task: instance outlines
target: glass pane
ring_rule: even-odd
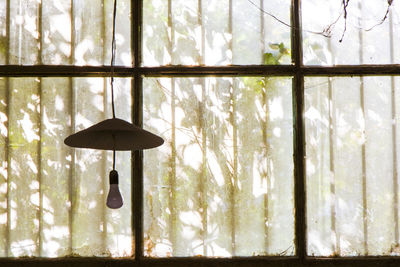
[[[308,254],[319,256],[400,255],[399,244],[399,185],[398,169],[400,165],[397,152],[400,148],[399,135],[399,118],[400,92],[398,85],[400,81],[398,77],[334,77],[332,78],[307,78],[305,86],[305,112],[307,168],[307,216]]]
[[[74,2],[73,16],[74,24],[75,43],[73,44],[74,58],[74,64],[79,65],[110,65],[111,53],[112,23],[113,7],[113,0],[80,0]],[[117,8],[116,31],[116,64],[130,66],[132,61],[130,54],[131,35],[130,24],[130,0],[119,0]]]
[[[23,0],[18,0],[16,1],[10,1],[10,37],[10,44],[8,53],[10,62],[5,64],[24,64],[31,65],[38,64],[39,49],[39,30],[37,13],[38,15],[39,5],[37,1]]]
[[[108,190],[108,173],[112,167],[112,152],[101,152],[85,149],[72,149],[63,144],[63,140],[73,131],[77,131],[110,116],[109,86],[104,78],[2,78],[0,82],[0,141],[1,145],[0,156],[0,257],[34,256],[39,257],[83,256],[132,256],[132,243],[131,220],[131,172],[129,152],[117,154],[117,168],[120,174],[120,188],[125,201],[124,207],[117,211],[106,208],[105,201]],[[117,116],[129,120],[131,111],[130,90],[130,79],[116,79],[116,89]]]
[[[6,49],[7,45],[6,28],[7,23],[6,22],[6,1],[2,0],[0,0],[0,64],[5,64],[6,60]]]
[[[350,1],[346,9],[347,15],[347,21],[345,24],[343,6],[342,1],[333,1],[303,0],[302,3],[304,64],[317,65],[363,64],[379,64],[400,63],[400,52],[394,48],[400,46],[400,29],[399,25],[400,19],[400,5],[394,0],[385,19],[385,15],[388,9],[388,3],[393,1],[381,0],[358,0]],[[331,34],[331,37],[325,37],[326,34]]]
[[[6,237],[8,232],[7,221],[9,217],[10,213],[7,212],[7,193],[8,189],[7,182],[7,160],[8,156],[6,147],[7,125],[7,104],[5,101],[7,93],[6,90],[6,83],[5,79],[0,79],[0,143],[0,236],[3,238],[0,238],[0,256],[4,257],[7,253],[7,241]]]
[[[144,205],[144,254],[149,257],[188,256],[218,256],[223,257],[269,255],[294,255],[293,148],[291,78],[276,78],[266,77],[238,78],[225,77],[221,78],[144,78],[144,127],[164,137],[166,141],[164,145],[156,149],[146,151],[144,155],[144,180],[145,186]]]
[[[40,1],[22,0],[9,1],[10,5],[10,25],[7,25],[6,15],[7,7],[6,0],[1,0],[0,5],[0,13],[2,22],[0,26],[0,64],[33,65],[37,64],[58,65],[109,65],[111,56],[112,17],[113,11],[113,0],[85,0],[63,1],[44,0]],[[119,0],[116,27],[117,49],[116,64],[130,66],[132,61],[130,50],[131,45],[130,14],[130,0]],[[10,48],[7,52],[7,41],[6,30],[10,26]],[[7,53],[9,58],[8,63],[6,59]]]
[[[290,8],[291,0],[278,0],[274,1],[262,0],[249,1],[245,0],[145,0],[143,15],[143,60],[145,66],[174,65],[206,65],[255,64],[290,64]]]
[[[11,254],[16,256],[29,255],[34,255],[38,250],[35,241],[38,240],[39,224],[38,220],[40,195],[39,188],[39,172],[38,168],[39,160],[37,156],[39,141],[39,120],[40,122],[39,114],[40,104],[38,80],[34,78],[27,78],[25,79],[12,79],[10,82],[10,95],[9,108],[16,111],[9,114],[9,139],[8,160],[5,164],[10,166],[8,173],[9,191],[8,189],[9,213],[10,222],[8,236],[10,244],[10,250]]]
[[[78,255],[92,256],[96,255],[109,256],[128,256],[132,255],[131,220],[131,153],[126,151],[118,152],[116,156],[117,161],[116,168],[119,174],[119,187],[124,199],[124,204],[122,208],[115,210],[108,209],[105,205],[109,186],[109,173],[112,169],[112,152],[88,149],[75,149],[75,166],[73,176],[73,183],[76,190],[73,198],[77,202],[72,207],[72,230],[73,236],[72,245]],[[73,82],[75,97],[74,101],[75,105],[74,110],[75,131],[79,131],[105,119],[112,118],[108,79],[98,78],[76,78]],[[130,79],[118,79],[114,86],[117,90],[116,98],[116,116],[131,122],[131,101]]]

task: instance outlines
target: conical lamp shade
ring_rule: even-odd
[[[106,150],[116,150],[120,151],[135,150],[139,150],[153,148],[161,145],[165,142],[162,138],[128,122],[117,118],[112,118],[100,122],[88,128],[71,135],[67,137],[64,141],[65,144],[72,147],[83,148],[88,148]]]

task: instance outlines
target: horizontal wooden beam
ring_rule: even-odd
[[[297,73],[306,76],[355,76],[366,75],[371,76],[375,75],[379,76],[386,75],[400,75],[400,65],[360,65],[354,66],[350,65],[332,66],[308,66],[296,67],[292,65],[244,65],[214,66],[185,66],[177,65],[175,66],[143,67],[136,68],[120,66],[116,66],[114,70],[114,76],[119,77],[132,77],[136,75],[140,75],[148,77],[161,77],[218,76],[293,76]],[[111,66],[78,66],[40,65],[34,66],[12,65],[4,65],[0,67],[0,77],[107,77],[111,76]]]
[[[354,66],[350,65],[332,66],[306,66],[301,68],[301,71],[304,75],[309,76],[359,76],[366,75],[370,76],[395,75],[400,75],[400,64],[395,65],[358,65]]]
[[[66,266],[71,267],[89,267],[93,266],[116,267],[128,266],[133,267],[187,267],[187,266],[194,267],[286,267],[330,267],[334,266],[351,267],[367,267],[371,266],[396,267],[400,265],[400,259],[395,257],[361,257],[335,258],[319,258],[309,257],[302,261],[296,257],[255,257],[221,258],[207,258],[203,257],[185,258],[144,258],[140,260],[125,258],[120,259],[102,258],[58,258],[50,259],[40,258],[0,259],[0,264],[2,267],[13,266],[27,266],[31,267],[38,266],[42,267],[51,266],[62,267]]]
[[[111,76],[111,67],[107,66],[72,66],[44,65],[27,66],[19,65],[7,65],[5,66],[0,66],[0,77],[104,77]],[[114,72],[116,76],[132,76],[133,68],[123,67],[115,67]]]
[[[145,76],[150,76],[154,77],[161,76],[172,76],[176,77],[183,76],[267,76],[292,76],[296,71],[295,66],[291,65],[241,65],[243,66],[235,65],[231,65],[227,66],[171,66],[149,67],[142,67],[137,70]]]

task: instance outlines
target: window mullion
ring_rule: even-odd
[[[296,250],[296,255],[300,257],[303,260],[306,256],[306,206],[305,183],[305,146],[304,123],[303,117],[304,103],[304,76],[298,74],[294,77],[293,90],[293,100],[294,136],[294,176],[295,180],[294,185],[295,207],[295,228]]]
[[[301,3],[300,5],[301,0],[292,0],[291,21],[291,37],[292,59],[292,63],[299,69],[303,66],[302,45],[301,22]]]
[[[304,104],[304,75],[302,71],[302,48],[301,25],[301,11],[300,0],[292,0],[291,20],[292,30],[291,29],[292,43],[292,61],[295,66],[295,71],[293,87],[293,103],[294,133],[293,137],[294,149],[294,174],[295,180],[294,185],[295,207],[295,232],[296,254],[303,262],[306,256],[306,247],[307,243],[306,238],[306,205],[305,182],[305,147],[304,124],[303,116]]]
[[[131,29],[132,37],[131,44],[132,62],[134,67],[133,71],[134,73],[133,80],[131,83],[132,107],[132,122],[137,126],[142,127],[143,114],[142,110],[143,106],[142,101],[142,75],[139,70],[142,60],[142,48],[141,50],[142,34],[141,29],[143,24],[142,19],[142,1],[138,0],[131,0]],[[131,197],[132,221],[132,232],[134,236],[135,260],[139,265],[143,255],[143,192],[143,151],[134,151],[131,156],[132,166],[131,175],[132,173],[131,193],[133,196]]]
[[[131,18],[132,16],[131,23],[131,35],[132,37],[131,44],[132,62],[134,67],[137,68],[141,66],[142,62],[142,44],[141,46],[142,38],[142,33],[141,31],[143,23],[142,18],[142,12],[143,14],[142,7],[143,3],[139,0],[132,0],[131,3]]]
[[[134,151],[131,156],[132,162],[132,174],[131,193],[134,195],[131,197],[132,217],[132,232],[134,235],[135,261],[139,262],[143,256],[143,187],[143,151]],[[135,76],[135,78],[132,82],[133,110],[133,114],[132,119],[134,124],[141,127],[143,123],[142,122],[142,78],[139,76]]]

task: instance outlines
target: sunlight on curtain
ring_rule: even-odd
[[[0,166],[0,257],[36,256],[40,257],[81,256],[132,256],[131,205],[131,169],[129,152],[117,152],[117,165],[120,175],[120,186],[125,202],[124,207],[119,210],[110,210],[104,205],[108,191],[108,173],[112,167],[112,153],[86,149],[71,149],[62,142],[71,132],[80,130],[110,116],[110,101],[108,80],[100,78],[2,78],[0,82],[0,131],[1,135]],[[116,89],[117,114],[120,118],[131,120],[130,79],[116,79]]]
[[[291,1],[285,0],[270,1],[266,0],[144,0],[143,5],[143,60],[145,66],[155,66],[173,64],[192,65],[267,64],[290,64],[291,60],[288,52],[276,62],[271,62],[268,57],[280,54],[279,44],[290,49],[290,27],[278,22],[264,12],[272,13],[290,25],[290,9]]]
[[[266,78],[225,78],[145,78],[144,83],[144,127],[166,138],[165,146],[144,153],[144,176],[145,190],[144,223],[145,255],[153,257],[174,256],[221,256],[294,255],[293,152],[291,78]]]
[[[399,236],[399,181],[398,172],[400,165],[398,153],[400,147],[399,132],[400,128],[399,119],[400,92],[398,85],[400,81],[398,77],[334,77],[330,78],[307,78],[305,86],[305,113],[307,168],[307,216],[308,254],[319,256],[400,255]]]
[[[317,65],[370,64],[379,64],[400,63],[400,50],[395,48],[400,46],[400,3],[394,0],[384,22],[383,22],[388,6],[388,0],[358,0],[350,1],[347,10],[347,16],[346,31],[343,37],[343,41],[339,42],[342,36],[344,30],[345,24],[343,17],[343,5],[341,1],[302,0],[303,36],[303,44],[304,64]],[[314,33],[330,29],[332,37],[328,38],[320,34]]]
[[[68,65],[109,65],[111,57],[112,18],[113,0],[73,0],[69,1],[51,0],[34,1],[28,0],[16,0],[10,1],[9,11],[10,11],[9,25],[7,25],[7,0],[0,0],[0,64],[8,64],[29,65],[42,64],[53,65],[57,64]],[[131,66],[131,55],[130,0],[118,0],[116,29],[117,50],[116,65]],[[9,26],[10,37],[5,35]],[[7,49],[8,37],[9,37],[9,51]]]
[[[105,199],[108,192],[108,173],[111,167],[111,154],[107,152],[67,148],[63,143],[64,138],[73,132],[80,130],[110,116],[108,81],[103,78],[2,78],[1,82],[0,117],[1,146],[0,185],[0,257],[35,256],[48,257],[71,256],[132,256],[131,205],[131,180],[130,153],[118,153],[117,164],[120,175],[121,190],[126,200],[122,210],[112,211],[105,207]],[[47,0],[37,1],[22,0],[10,1],[0,0],[0,64],[35,65],[39,64],[86,65],[101,65],[110,63],[112,20],[112,0],[60,1]],[[131,66],[130,45],[130,0],[118,0],[117,53],[116,64]],[[118,115],[128,121],[131,117],[131,79],[117,79],[117,100],[119,104]]]

